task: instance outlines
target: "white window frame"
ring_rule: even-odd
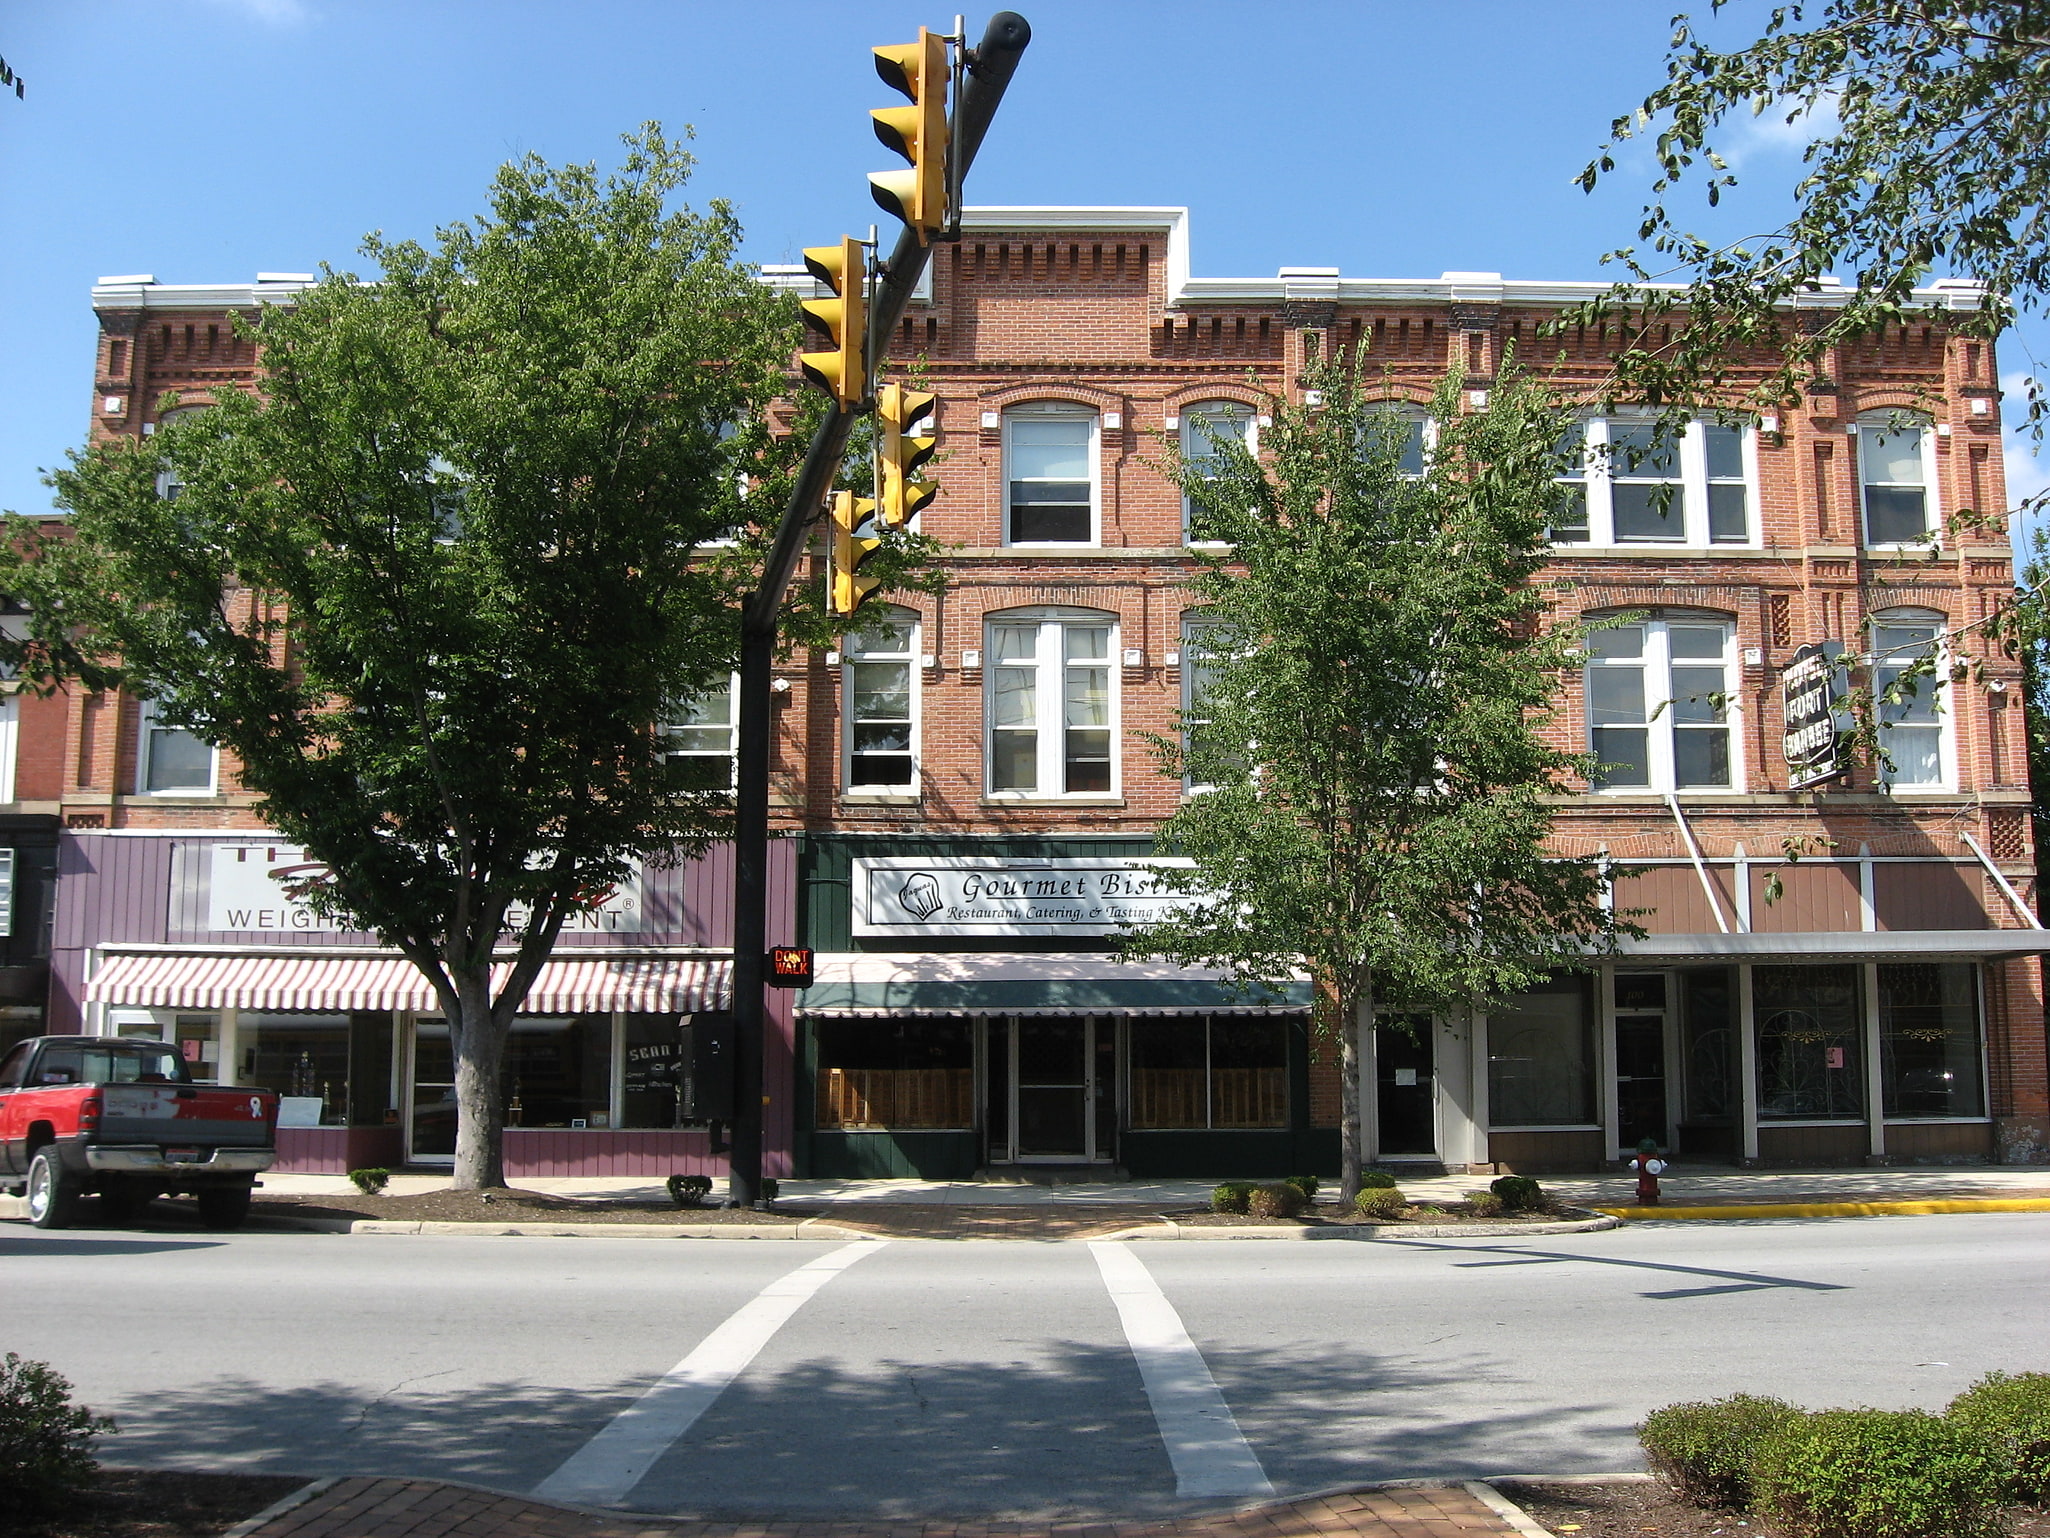
[[[665,748],[665,756],[678,759],[707,759],[725,757],[729,767],[725,791],[729,793],[737,786],[737,755],[739,674],[735,672],[729,675],[727,696],[729,708],[726,722],[669,722],[658,728],[659,733],[671,741],[676,740],[676,734],[685,731],[714,731],[723,726],[727,735],[727,747],[724,753],[703,749]],[[721,787],[708,787],[715,794]]]
[[[1212,446],[1204,426],[1228,417],[1243,427],[1242,438],[1250,452],[1258,453],[1258,430],[1255,409],[1244,402],[1227,398],[1216,398],[1196,402],[1179,412],[1180,448],[1184,463],[1193,466],[1207,457]],[[1194,537],[1193,526],[1197,511],[1192,499],[1185,490],[1182,496],[1183,541],[1186,545],[1199,548],[1219,548],[1229,542]]]
[[[1198,699],[1196,690],[1201,670],[1199,658],[1207,649],[1214,656],[1217,650],[1208,642],[1221,628],[1221,622],[1200,610],[1183,613],[1180,628],[1181,662],[1181,720],[1180,739],[1184,756],[1190,751],[1192,736],[1191,727],[1203,723],[1207,718],[1197,717],[1196,710]],[[1185,773],[1182,780],[1185,795],[1203,794],[1216,788],[1214,782],[1200,781]]]
[[[896,608],[885,616],[907,625],[903,650],[872,650],[870,640],[857,632],[842,637],[842,689],[840,779],[843,796],[849,799],[911,801],[919,798],[922,782],[921,735],[922,719],[922,625],[915,610]],[[910,775],[902,785],[858,784],[854,780],[855,754],[855,667],[864,662],[902,663],[907,675]]]
[[[1585,487],[1588,537],[1583,541],[1551,539],[1554,551],[1581,555],[1596,552],[1639,555],[1647,551],[1711,552],[1758,549],[1763,538],[1756,428],[1739,427],[1746,506],[1746,538],[1741,541],[1716,541],[1711,538],[1707,452],[1707,430],[1720,425],[1709,418],[1690,421],[1676,444],[1678,489],[1667,515],[1677,521],[1679,536],[1668,540],[1620,539],[1615,535],[1614,482],[1662,478],[1642,476],[1609,452],[1617,429],[1648,425],[1651,417],[1621,414],[1584,418],[1582,434],[1584,457],[1580,476],[1556,476],[1558,485],[1579,484]],[[1714,483],[1728,484],[1727,476]]]
[[[1094,408],[1066,402],[1028,402],[1007,408],[1002,415],[1001,535],[1004,547],[1054,550],[1096,548],[1101,546],[1102,532],[1101,417]],[[1063,420],[1087,422],[1086,462],[1089,476],[1090,529],[1087,541],[1023,541],[1012,538],[1013,516],[1011,500],[1013,440],[1013,422]]]
[[[139,709],[135,785],[135,795],[156,797],[209,796],[218,794],[219,770],[219,749],[200,741],[208,755],[208,778],[204,785],[170,786],[152,789],[150,785],[151,766],[159,733],[182,732],[199,739],[187,729],[159,723],[157,701],[146,699],[141,701]]]
[[[0,803],[12,803],[16,798],[16,766],[19,735],[19,694],[10,693],[0,697]]]
[[[985,795],[992,800],[1085,802],[1111,800],[1122,795],[1121,714],[1118,617],[1111,612],[1061,607],[1043,607],[993,612],[984,616],[985,652],[983,730]],[[1106,679],[1109,786],[1104,790],[1072,791],[1066,790],[1067,678],[1067,631],[1072,628],[1100,628],[1107,632],[1102,671]],[[1032,665],[1038,673],[1034,688],[1036,785],[1029,789],[995,787],[996,737],[1001,728],[997,720],[999,672],[1020,664],[1001,661],[996,632],[1003,627],[1035,627],[1039,630]],[[1055,713],[1052,730],[1048,730],[1048,710]]]
[[[1396,418],[1414,432],[1418,454],[1419,469],[1401,469],[1399,473],[1407,480],[1422,480],[1429,472],[1437,444],[1437,422],[1428,409],[1399,398],[1367,403],[1366,412],[1370,415]]]
[[[1897,778],[1898,769],[1880,758],[1875,764],[1877,778],[1884,791],[1894,794],[1943,794],[1958,788],[1956,737],[1950,680],[1951,655],[1947,617],[1937,611],[1918,608],[1900,608],[1875,612],[1869,617],[1874,708],[1883,717],[1888,708],[1877,700],[1903,667],[1921,653],[1920,642],[1909,648],[1882,644],[1882,630],[1914,627],[1933,631],[1936,650],[1934,673],[1919,681],[1914,705],[1927,705],[1934,722],[1903,723],[1926,729],[1933,725],[1936,734],[1939,778],[1934,781],[1906,781]],[[1880,725],[1878,743],[1885,749],[1898,728]],[[1900,659],[1889,666],[1888,657]]]
[[[1646,733],[1646,785],[1592,785],[1591,793],[1599,795],[1735,795],[1747,788],[1741,695],[1740,659],[1733,620],[1720,615],[1680,613],[1651,617],[1589,636],[1582,674],[1586,747],[1599,757],[1594,678],[1600,670],[1638,668],[1644,673],[1643,728]],[[1712,628],[1722,631],[1723,719],[1719,725],[1725,734],[1729,773],[1726,785],[1679,785],[1676,781],[1674,731],[1689,724],[1678,720],[1680,703],[1673,685],[1673,666],[1704,665],[1709,659],[1673,658],[1671,647],[1671,630]],[[1644,633],[1643,649],[1639,658],[1604,659],[1594,651],[1603,635],[1635,629]],[[1637,723],[1612,723],[1625,730]]]
[[[1924,551],[1941,546],[1944,516],[1939,486],[1935,425],[1921,413],[1906,411],[1863,412],[1852,425],[1857,445],[1856,467],[1858,487],[1859,539],[1863,548],[1881,550]],[[1867,441],[1897,434],[1899,429],[1918,430],[1924,504],[1923,537],[1902,541],[1874,541],[1869,536],[1868,491],[1874,486],[1893,486],[1906,484],[1895,482],[1869,482],[1866,470]],[[1896,433],[1889,434],[1888,427],[1896,427]]]

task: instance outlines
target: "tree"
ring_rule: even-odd
[[[656,727],[693,696],[724,682],[737,651],[737,600],[756,578],[760,526],[773,526],[800,438],[771,435],[766,407],[786,389],[795,313],[736,259],[739,229],[726,205],[669,208],[693,161],[649,124],[611,175],[527,159],[499,171],[487,215],[439,231],[435,248],[368,238],[376,282],[333,271],[294,301],[240,322],[263,348],[261,394],[224,390],[146,439],[95,444],[51,478],[69,526],[46,530],[15,518],[0,585],[31,605],[32,630],[10,653],[34,686],[125,687],[156,700],[159,715],[232,753],[265,821],[329,868],[305,899],[401,951],[428,980],[451,1027],[459,1108],[456,1185],[502,1186],[500,1064],[511,1021],[565,923],[633,867],[696,852],[726,821],[724,790],[678,784]]]
[[[1158,831],[1159,849],[1194,862],[1167,880],[1192,896],[1183,911],[1127,938],[1133,951],[1229,969],[1240,984],[1273,986],[1305,966],[1330,1010],[1343,1065],[1343,1189],[1357,1193],[1363,1154],[1360,1057],[1378,1012],[1486,1006],[1606,949],[1622,925],[1603,905],[1604,874],[1595,860],[1547,854],[1553,799],[1592,763],[1545,740],[1561,676],[1577,666],[1578,625],[1548,622],[1550,599],[1540,583],[1568,413],[1514,369],[1501,374],[1484,409],[1462,414],[1456,381],[1441,386],[1426,473],[1403,473],[1406,424],[1369,399],[1355,369],[1323,364],[1309,381],[1322,405],[1273,403],[1261,456],[1222,436],[1175,470],[1224,552],[1204,557],[1192,587],[1206,604],[1185,665],[1204,670],[1181,740],[1156,743],[1163,770],[1196,788]]]
[[[1640,329],[1617,358],[1616,392],[1660,405],[1729,404],[1728,385],[1769,356],[1773,365],[1749,390],[1750,403],[1766,409],[1796,402],[1804,385],[1826,377],[1826,355],[1840,343],[1921,313],[1912,291],[1943,274],[1985,285],[1983,309],[1946,318],[1995,336],[2020,311],[2041,310],[2050,287],[2050,24],[2032,0],[1828,0],[1773,6],[1759,39],[1731,53],[1708,48],[1686,17],[1676,18],[1664,84],[1612,127],[1612,139],[1578,178],[1588,191],[1616,170],[1620,142],[1653,134],[1657,169],[1635,247],[1610,253],[1633,277],[1572,320],[1628,316]],[[1790,219],[1757,236],[1721,243],[1682,230],[1666,200],[1690,173],[1700,176],[1708,204],[1717,205],[1738,180],[1714,143],[1732,121],[1766,113],[1811,134]],[[1834,273],[1851,286],[1827,309],[1792,307]],[[1653,342],[1651,321],[1676,322],[1667,341]],[[1640,281],[1678,278],[1680,286],[1647,291]],[[2030,418],[2040,421],[2046,402],[2034,394]]]

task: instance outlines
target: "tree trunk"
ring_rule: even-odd
[[[506,1033],[493,1018],[489,964],[453,974],[460,1004],[460,1018],[450,1021],[458,1118],[453,1185],[456,1190],[484,1190],[504,1187],[503,1144],[504,1105],[500,1081]]]
[[[1341,1008],[1339,1035],[1341,1046],[1341,1161],[1340,1202],[1348,1210],[1361,1189],[1361,1179],[1366,1162],[1365,1065],[1372,1060],[1370,1035],[1374,1019],[1374,991],[1370,979],[1358,986],[1352,997],[1350,1011]]]

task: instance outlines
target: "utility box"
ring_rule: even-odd
[[[732,1119],[735,1102],[735,1029],[731,1014],[698,1014],[688,1029],[689,1043],[687,1060],[691,1066],[689,1082],[678,1088],[688,1099],[687,1119],[694,1122]]]

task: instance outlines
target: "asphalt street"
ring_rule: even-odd
[[[2050,1218],[2016,1215],[1651,1225],[1548,1238],[1352,1242],[842,1243],[70,1231],[0,1227],[6,1349],[51,1362],[121,1427],[104,1456],[132,1465],[434,1475],[674,1513],[863,1517],[1159,1514],[1229,1499],[1400,1477],[1615,1471],[1639,1466],[1630,1426],[1656,1404],[1744,1390],[1811,1404],[1938,1405],[1988,1369],[2050,1370]]]

